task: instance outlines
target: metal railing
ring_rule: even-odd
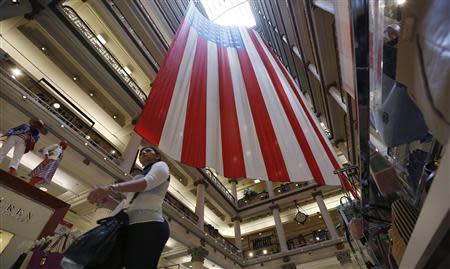
[[[237,202],[238,207],[243,207],[260,201],[269,199],[269,194],[267,191],[263,191],[259,193],[254,192],[249,194],[238,200],[238,204]]]
[[[235,245],[231,243],[227,240],[219,233],[217,229],[213,228],[215,227],[209,224],[205,224],[204,227],[204,231],[209,235],[214,238],[216,243],[219,243],[223,245],[225,249],[229,250],[235,254],[237,255],[241,255],[240,249],[235,246]]]
[[[289,183],[285,183],[275,188],[274,189],[274,195],[276,196],[285,193],[291,192],[291,191],[300,189],[308,185],[310,183],[306,182],[291,182]]]
[[[167,191],[164,201],[173,208],[181,214],[182,219],[187,219],[191,221],[192,223],[197,224],[199,217],[176,198],[171,194]]]
[[[59,6],[59,8],[64,16],[69,19],[69,20],[74,27],[85,39],[98,54],[102,56],[103,60],[113,69],[120,78],[132,91],[135,97],[137,97],[141,104],[145,104],[147,96],[141,88],[137,84],[131,76],[126,72],[124,68],[119,62],[106,47],[102,44],[93,31],[82,19],[71,6]]]
[[[214,174],[210,169],[206,168],[200,170],[204,172],[204,174],[210,183],[211,183],[233,204],[237,203],[236,202],[236,200],[234,197],[228,190],[220,181]]]
[[[84,145],[88,147],[102,155],[105,161],[109,161],[114,165],[118,166],[116,162],[118,158],[114,155],[100,146],[99,144],[92,140],[88,134],[83,132],[78,126],[65,117],[55,108],[33,92],[25,86],[10,75],[7,71],[0,67],[0,74],[11,81],[18,87],[20,88],[23,99],[32,102],[43,110],[51,113],[61,126],[61,128],[66,128],[72,130],[74,135],[76,135],[78,139],[84,141]]]

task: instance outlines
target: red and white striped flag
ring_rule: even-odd
[[[216,25],[201,15],[191,3],[155,81],[149,97],[135,129],[137,133],[176,160],[195,167],[213,167],[218,173],[230,178],[257,178],[275,181],[306,181],[313,180],[322,185],[340,185],[340,178],[332,172],[341,167],[333,148],[321,129],[317,120],[291,77],[272,51],[255,31],[240,27],[232,27]]]

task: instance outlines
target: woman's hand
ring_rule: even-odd
[[[88,198],[87,198],[89,202],[95,204],[104,203],[112,192],[110,187],[108,186],[99,186],[89,193]]]

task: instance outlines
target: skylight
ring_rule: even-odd
[[[200,0],[210,20],[216,23],[221,25],[232,26],[239,26],[252,27],[256,25],[250,5],[247,0]]]

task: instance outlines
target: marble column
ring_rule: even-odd
[[[319,208],[324,222],[330,235],[331,239],[336,239],[339,237],[335,226],[327,209],[323,199],[322,193],[321,191],[317,191],[313,193],[312,194],[312,195],[315,199]]]
[[[340,251],[335,253],[338,260],[341,266],[341,268],[350,269],[354,268],[352,260],[350,255],[350,251],[346,250],[342,251]]]
[[[197,247],[189,249],[189,255],[191,255],[192,269],[202,269],[204,268],[203,265],[205,257],[209,254],[207,250],[202,247]]]
[[[273,210],[272,211],[275,223],[278,239],[280,246],[280,252],[284,252],[288,251],[285,234],[283,226],[280,215],[279,206],[276,204],[273,205],[269,207]]]
[[[199,179],[194,182],[194,184],[197,189],[197,196],[195,209],[195,213],[199,218],[199,219],[197,223],[199,228],[203,231],[204,229],[204,220],[205,200],[205,190],[207,186],[207,184],[203,179]]]
[[[134,166],[140,145],[142,141],[142,137],[141,137],[133,131],[129,142],[122,156],[122,162],[121,160],[119,167],[120,165],[121,170],[128,174]]]
[[[274,197],[274,194],[273,185],[271,181],[266,181],[266,189],[269,195],[269,199],[270,198]]]
[[[240,223],[242,220],[240,216],[234,216],[236,217],[232,217],[231,219],[234,223],[235,240],[235,244],[237,248],[241,251],[242,251],[242,245],[241,234]]]
[[[231,185],[231,192],[234,198],[235,198],[235,202],[237,203],[237,185],[238,183],[236,179],[230,179],[229,182]]]

